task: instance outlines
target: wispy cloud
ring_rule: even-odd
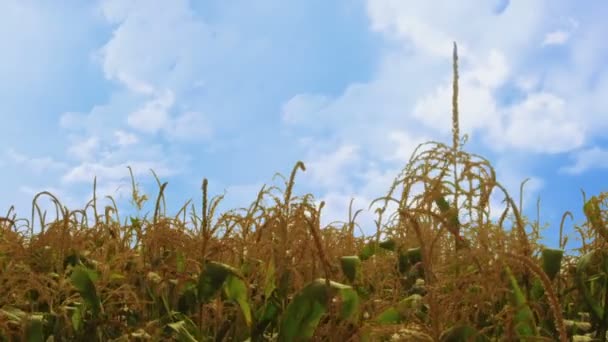
[[[23,168],[30,172],[37,174],[42,174],[48,171],[62,170],[66,168],[67,164],[47,156],[45,157],[32,157],[21,153],[11,148],[10,148],[4,152],[9,162],[17,165],[21,168]]]
[[[574,160],[573,164],[561,167],[560,171],[569,174],[576,175],[581,174],[588,170],[595,168],[605,169],[608,168],[608,149],[597,147],[585,148],[577,151],[572,154]]]
[[[569,20],[569,25],[568,29],[561,29],[550,32],[546,34],[544,39],[541,46],[556,45],[562,45],[568,42],[572,35],[579,25],[577,21],[571,18]]]

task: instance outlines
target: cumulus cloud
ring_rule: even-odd
[[[134,129],[149,133],[155,133],[167,126],[170,116],[169,112],[175,101],[173,93],[170,91],[166,91],[155,98],[145,103],[143,107],[129,114],[127,121],[130,126]]]
[[[494,94],[495,90],[506,81],[509,69],[505,57],[499,51],[491,50],[485,63],[463,71],[459,79],[459,114],[461,131],[473,134],[473,131],[486,129],[496,120],[499,115],[497,108],[497,101]],[[413,116],[417,119],[443,134],[450,133],[452,125],[451,120],[451,110],[452,82],[449,78],[433,92],[418,101],[413,110]]]
[[[569,112],[564,99],[549,93],[535,93],[530,95],[523,102],[506,109],[506,128],[494,127],[494,135],[491,139],[499,146],[506,146],[534,153],[552,153],[566,152],[577,148],[585,142],[585,127],[571,118],[577,117],[578,113]]]
[[[185,151],[175,147],[179,143],[191,141],[200,142],[212,135],[212,122],[199,107],[201,102],[193,102],[186,92],[205,82],[204,63],[213,58],[212,54],[222,49],[210,49],[213,44],[211,30],[191,9],[188,1],[176,1],[172,2],[154,1],[150,2],[105,0],[100,2],[98,12],[113,28],[112,36],[94,53],[94,60],[101,68],[106,79],[115,82],[115,87],[106,102],[95,105],[87,112],[65,112],[60,117],[59,126],[68,133],[69,142],[65,152],[77,159],[76,163],[65,167],[59,178],[63,186],[77,187],[81,184],[90,184],[97,175],[99,190],[114,193],[121,187],[128,176],[127,166],[132,166],[136,176],[153,169],[160,177],[172,176],[182,171],[187,157]]]
[[[159,90],[160,85],[170,84],[175,85],[175,77],[182,77],[184,72],[193,71],[191,67],[196,58],[201,57],[199,46],[204,46],[206,40],[211,39],[211,32],[205,23],[197,19],[191,9],[188,1],[183,0],[168,2],[159,1],[123,3],[122,1],[102,1],[101,6],[102,13],[108,21],[118,25],[111,40],[101,49],[98,57],[101,61],[105,75],[109,79],[119,81],[130,90],[136,93],[148,94]],[[154,39],[141,39],[144,37],[154,37]],[[191,44],[195,40],[198,44]]]
[[[392,147],[390,151],[387,150],[385,155],[381,156],[386,160],[396,162],[405,162],[409,160],[417,146],[422,143],[431,140],[429,137],[421,136],[416,136],[412,133],[404,130],[396,130],[388,132],[387,138],[392,142]]]
[[[350,198],[356,196],[356,206],[366,207],[370,200],[384,194],[417,145],[428,140],[448,141],[451,128],[451,58],[453,41],[458,42],[460,62],[460,108],[461,132],[470,134],[469,146],[484,149],[505,161],[514,153],[542,155],[576,151],[595,135],[603,134],[608,126],[607,106],[608,72],[603,65],[608,48],[600,43],[605,31],[605,20],[600,14],[569,11],[566,5],[545,0],[511,1],[409,2],[397,0],[365,0],[365,9],[375,43],[375,64],[369,74],[341,80],[343,87],[326,93],[298,85],[266,91],[282,95],[282,104],[268,100],[244,101],[247,96],[264,98],[264,82],[255,77],[284,77],[271,58],[278,46],[266,25],[258,35],[245,18],[300,7],[270,1],[236,10],[217,9],[223,16],[210,21],[206,13],[196,13],[190,1],[100,1],[99,13],[113,31],[94,56],[111,88],[106,100],[86,109],[63,113],[58,124],[69,140],[63,154],[77,158],[73,165],[49,157],[33,158],[14,153],[7,161],[40,169],[54,169],[65,186],[80,186],[98,176],[102,191],[114,192],[128,176],[127,165],[133,165],[137,176],[153,168],[162,176],[175,175],[188,159],[182,142],[207,142],[223,133],[218,130],[239,125],[256,132],[240,114],[254,119],[269,107],[276,111],[268,115],[281,130],[300,142],[308,170],[304,179],[321,191],[328,217],[344,219]],[[574,164],[563,169],[576,174],[604,164],[590,161],[604,158],[603,150],[586,149],[576,152]],[[524,163],[504,163],[499,178],[510,180],[515,191],[529,172]],[[573,20],[568,27],[559,22],[560,14],[586,15],[580,26]],[[281,53],[289,57],[294,43],[291,31]],[[540,176],[527,188],[533,193],[543,188]],[[42,14],[24,6],[29,22]],[[243,82],[256,85],[250,94],[240,88]],[[548,53],[565,50],[565,61]],[[23,36],[36,44],[32,29]],[[17,60],[14,48],[10,50],[11,61]],[[561,49],[542,48],[557,44],[563,45]],[[286,76],[276,83],[294,82]],[[257,103],[270,103],[258,111]],[[245,115],[251,103],[256,109]],[[366,226],[374,226],[369,217]],[[302,91],[289,93],[286,88]]]
[[[359,194],[359,200],[372,198],[367,189],[375,177],[359,177],[363,174],[378,175],[389,169],[397,172],[419,143],[429,140],[444,140],[450,136],[452,83],[451,72],[452,42],[457,40],[459,53],[459,107],[461,134],[469,134],[473,148],[480,146],[506,160],[514,153],[552,154],[570,151],[582,145],[588,136],[586,123],[571,119],[582,115],[562,93],[543,80],[542,73],[531,72],[528,66],[548,25],[542,13],[548,4],[541,0],[519,3],[504,2],[482,5],[475,1],[441,4],[442,10],[437,12],[437,3],[406,3],[396,0],[367,0],[367,10],[371,30],[381,34],[390,47],[383,52],[375,72],[368,82],[354,82],[346,86],[340,95],[332,97],[325,94],[304,93],[295,95],[284,103],[282,114],[283,124],[297,133],[318,137],[317,144],[339,144],[336,153],[349,144],[357,145],[359,158],[348,159],[349,174],[356,174],[349,183],[351,187],[340,187],[345,176],[331,168],[318,183],[323,186],[327,199],[345,202],[331,206],[333,212],[344,211],[353,192]],[[518,191],[519,184],[531,170],[518,163],[505,167],[503,161],[499,177],[506,181],[508,189]],[[534,176],[527,186],[529,196],[537,194],[543,186],[542,177]],[[518,89],[520,95],[507,101],[503,99],[505,89]],[[474,11],[477,19],[469,25],[463,25],[463,18],[467,18]],[[493,208],[500,208],[500,199],[493,197]],[[330,157],[337,162],[343,160],[339,155]],[[333,127],[332,133],[327,134],[327,127]],[[389,181],[382,183],[388,190]]]
[[[305,175],[310,177],[311,181],[316,185],[336,189],[348,183],[347,178],[351,173],[348,167],[354,164],[359,160],[358,147],[354,145],[347,144],[338,147],[329,153],[315,155],[313,160],[306,162],[308,173]]]

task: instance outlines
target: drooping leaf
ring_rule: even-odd
[[[278,300],[275,296],[271,296],[266,298],[264,305],[259,308],[256,312],[256,324],[252,332],[252,340],[262,340],[263,334],[266,329],[272,322],[276,322],[280,312],[280,304]]]
[[[400,252],[398,258],[398,269],[401,274],[405,274],[409,272],[413,266],[422,261],[422,252],[420,247],[416,248],[410,248],[404,252]]]
[[[249,304],[247,286],[244,281],[236,276],[231,274],[226,279],[224,288],[227,298],[236,302],[240,307],[245,319],[247,326],[251,328],[252,322],[252,316],[251,309]]]
[[[211,261],[206,262],[204,271],[200,275],[198,285],[198,289],[199,299],[204,303],[206,303],[216,295],[223,285],[228,276],[231,274],[239,276],[239,272],[234,268],[228,265]]]
[[[600,202],[597,197],[593,196],[584,204],[583,209],[584,212],[591,225],[591,228],[599,234],[606,241],[608,241],[608,230],[604,221],[601,215]]]
[[[83,266],[76,266],[73,270],[70,278],[72,284],[77,290],[85,302],[91,309],[94,317],[97,317],[101,310],[101,302],[97,294],[94,282],[98,279],[98,274],[94,271]]]
[[[394,239],[387,239],[387,240],[380,242],[379,243],[379,247],[385,249],[385,250],[394,251],[396,247],[396,243]]]
[[[388,308],[381,313],[375,320],[377,322],[383,324],[396,324],[403,323],[409,320],[414,316],[424,320],[426,317],[426,309],[423,303],[423,297],[418,294],[413,294],[403,299],[396,305]]]
[[[443,196],[439,194],[435,198],[435,203],[439,208],[441,213],[447,216],[447,228],[450,233],[455,237],[456,241],[456,248],[457,250],[468,247],[469,243],[460,235],[460,228],[461,226],[456,208],[451,207],[449,203]]]
[[[321,318],[327,311],[327,306],[330,300],[338,295],[342,303],[342,307],[340,315],[341,319],[349,320],[354,319],[357,315],[359,303],[359,298],[356,292],[352,287],[331,281],[328,287],[325,279],[317,279],[307,285],[295,295],[293,299],[287,308],[282,320],[281,327],[279,334],[279,341],[297,341],[308,340],[312,337]]]
[[[377,249],[377,245],[373,240],[365,245],[359,255],[359,258],[363,261],[367,260],[373,256],[376,253]]]
[[[398,310],[394,307],[389,307],[389,308],[385,310],[377,317],[376,317],[375,321],[381,324],[385,324],[387,325],[394,324],[398,324],[402,322],[402,318]]]
[[[384,241],[378,242],[374,240],[368,242],[363,248],[359,254],[359,258],[363,261],[367,260],[377,253],[380,253],[379,248],[388,251],[395,251],[396,247],[396,242],[392,239],[388,239]]]
[[[360,270],[361,264],[361,259],[357,256],[344,256],[340,258],[341,267],[343,272],[350,282],[354,282],[357,278]]]
[[[564,250],[560,249],[554,249],[544,248],[541,255],[543,271],[546,273],[550,280],[554,280],[556,276],[560,271],[562,258],[563,258]]]
[[[183,313],[189,313],[194,311],[197,306],[197,284],[193,280],[189,280],[183,284],[180,293],[178,301],[178,310]]]
[[[598,279],[608,274],[608,251],[601,249],[596,249],[582,256],[578,261],[576,269],[575,280],[578,289],[582,295],[585,303],[590,311],[593,318],[597,321],[602,321],[604,318],[604,309],[597,298],[594,297],[593,285],[595,284]]]
[[[239,306],[244,316],[247,325],[251,328],[252,320],[252,315],[248,297],[248,293],[247,286],[238,270],[228,265],[212,261],[208,261],[204,270],[199,277],[198,288],[199,299],[204,303],[209,301],[223,288],[228,299],[236,302]]]

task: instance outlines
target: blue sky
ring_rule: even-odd
[[[203,1],[35,1],[9,0],[0,2],[0,107],[4,128],[0,138],[0,209],[15,205],[19,217],[29,217],[33,194],[46,189],[56,194],[70,209],[81,208],[91,195],[93,177],[97,175],[99,195],[113,195],[127,212],[131,184],[126,166],[130,164],[144,191],[154,198],[157,190],[150,168],[169,184],[167,191],[169,213],[175,213],[190,197],[198,205],[202,178],[209,178],[211,194],[226,194],[224,208],[247,207],[263,184],[282,184],[272,177],[277,171],[287,176],[298,159],[304,161],[308,171],[297,176],[296,194],[313,193],[317,199],[327,201],[324,222],[346,219],[349,199],[355,197],[355,208],[366,208],[372,199],[383,196],[418,144],[431,139],[450,143],[451,63],[452,41],[459,44],[461,131],[469,135],[468,150],[486,156],[495,166],[499,180],[518,199],[520,182],[529,177],[524,196],[526,214],[536,219],[536,198],[541,196],[541,221],[552,225],[545,233],[547,243],[555,246],[561,213],[570,209],[581,223],[582,187],[590,196],[602,191],[608,162],[608,143],[603,134],[608,127],[608,75],[605,13],[608,5],[598,1],[575,4],[564,0],[488,1],[319,0]],[[372,216],[368,212],[359,220],[365,231],[372,232]]]

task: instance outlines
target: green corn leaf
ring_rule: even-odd
[[[177,272],[181,273],[185,271],[185,256],[183,252],[177,252],[176,257],[176,264]]]
[[[537,331],[533,313],[528,304],[524,294],[519,286],[515,277],[507,265],[505,268],[509,278],[513,292],[513,300],[516,306],[515,323],[516,334],[521,338],[537,336]]]
[[[593,285],[604,275],[608,272],[608,251],[601,249],[597,249],[586,254],[579,259],[576,268],[575,281],[578,288],[583,297],[585,303],[589,309],[591,314],[595,320],[600,321],[604,320],[604,309],[601,305],[599,300],[593,296]]]
[[[381,324],[398,324],[402,322],[402,318],[398,310],[394,307],[389,307],[389,308],[385,310],[377,317],[376,317],[375,321]]]
[[[307,285],[300,291],[296,294],[283,315],[279,335],[279,341],[305,341],[311,339],[321,318],[327,311],[327,304],[333,298],[338,295],[342,302],[342,307],[340,318],[347,320],[351,320],[357,317],[359,302],[359,298],[355,290],[349,286],[331,281],[328,289],[325,279],[317,279]]]
[[[367,260],[373,256],[376,253],[377,249],[377,245],[374,241],[370,241],[372,242],[367,243],[362,250],[359,255],[359,258],[363,261]]]
[[[592,229],[598,233],[606,241],[608,241],[608,231],[605,223],[601,215],[600,202],[597,197],[593,196],[583,205],[583,210],[586,216],[590,223]]]
[[[250,328],[252,324],[252,315],[248,297],[248,291],[247,286],[238,270],[228,265],[210,261],[206,263],[205,270],[200,274],[198,285],[198,292],[200,300],[204,303],[209,301],[223,288],[228,299],[236,302],[239,306],[245,318],[247,324]]]
[[[274,263],[272,260],[268,263],[264,285],[264,292],[265,298],[270,298],[272,294],[275,290],[276,289],[275,278],[275,272],[276,274]]]
[[[75,308],[75,310],[71,316],[71,321],[73,329],[77,332],[80,332],[82,329],[84,324],[83,319],[82,310],[83,312],[83,307],[84,306],[80,305]]]
[[[435,197],[435,202],[438,207],[443,215],[447,215],[447,229],[455,236],[456,242],[456,249],[458,250],[469,247],[469,242],[463,238],[460,234],[460,229],[461,225],[458,217],[458,213],[456,209],[451,207],[449,203],[443,196],[440,195]]]
[[[405,274],[409,272],[411,268],[422,260],[422,250],[418,247],[416,248],[411,248],[404,252],[400,252],[398,258],[398,269],[401,274]]]
[[[486,337],[480,334],[474,327],[467,325],[455,325],[442,333],[440,337],[440,342],[485,342],[490,340]]]
[[[101,302],[97,295],[96,288],[94,282],[98,279],[98,274],[94,271],[83,266],[76,266],[73,270],[70,278],[72,284],[77,290],[85,302],[92,310],[94,317],[97,317],[101,310]]]
[[[354,282],[357,278],[359,274],[361,265],[361,259],[357,256],[344,256],[340,258],[341,267],[343,272],[350,282]]]
[[[44,319],[43,315],[39,314],[35,314],[30,316],[28,320],[26,325],[25,336],[27,342],[43,342],[45,341],[44,337],[43,328]]]
[[[245,318],[246,323],[249,328],[252,324],[252,315],[251,310],[248,299],[248,295],[247,286],[243,280],[236,276],[231,274],[226,279],[224,288],[227,298],[236,302],[239,306]]]
[[[238,270],[228,265],[211,261],[206,262],[204,271],[200,274],[198,285],[198,292],[200,300],[204,303],[209,302],[219,291],[230,274],[240,276]]]
[[[359,258],[363,261],[367,260],[380,251],[377,248],[381,248],[387,251],[395,251],[396,247],[396,242],[392,239],[388,239],[378,243],[374,240],[367,243],[359,254]]]
[[[182,288],[181,288],[177,305],[178,305],[178,311],[185,313],[189,313],[194,311],[197,306],[197,284],[191,280],[184,283]]]
[[[383,324],[396,324],[403,323],[410,320],[414,316],[424,320],[426,317],[425,307],[423,303],[423,297],[418,294],[413,294],[403,299],[396,305],[385,310],[374,320],[377,322]]]
[[[385,249],[385,250],[394,251],[396,247],[396,243],[394,239],[387,239],[387,240],[380,242],[379,243],[379,247]]]
[[[543,271],[546,273],[550,280],[554,280],[557,275],[560,271],[562,258],[563,258],[564,250],[560,249],[554,249],[544,248],[541,255],[542,265]]]

